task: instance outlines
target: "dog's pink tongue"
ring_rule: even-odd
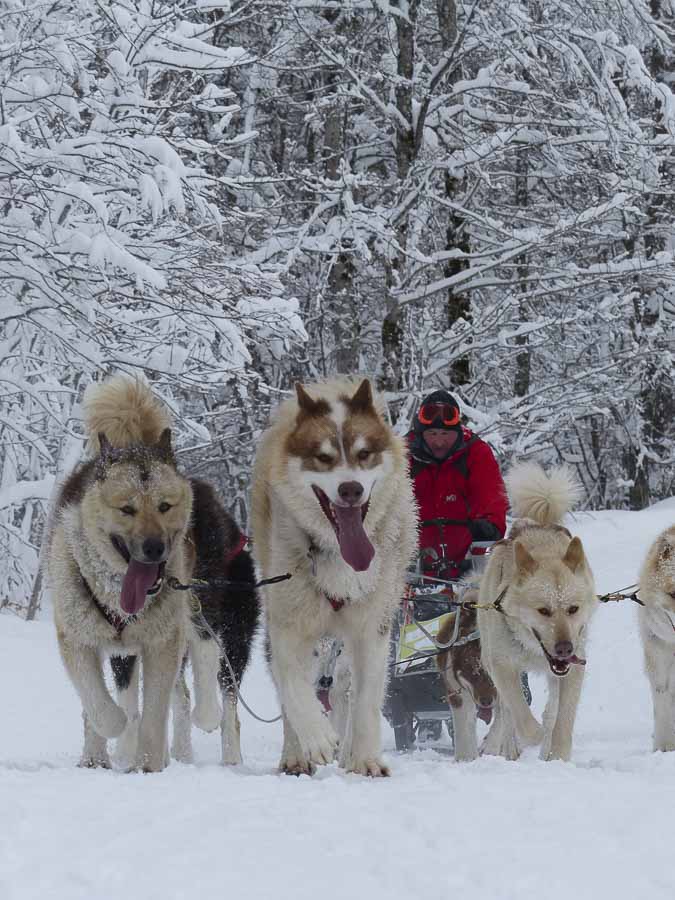
[[[332,709],[329,698],[329,691],[326,689],[318,689],[317,692],[317,697],[321,702],[326,713],[330,712]]]
[[[575,664],[582,665],[586,665],[586,659],[581,658],[575,655],[573,655],[565,661]]]
[[[159,568],[158,564],[145,564],[132,559],[128,566],[122,585],[120,603],[123,611],[131,615],[138,613],[144,606],[146,595],[148,591],[158,578]]]
[[[363,524],[361,506],[344,507],[336,506],[334,509],[339,529],[338,540],[341,554],[344,560],[357,572],[366,571],[375,555],[375,551],[364,529]]]

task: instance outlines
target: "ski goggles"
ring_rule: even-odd
[[[450,427],[457,425],[460,420],[460,413],[459,408],[447,403],[432,402],[423,404],[420,408],[418,414],[418,419],[420,423],[426,426],[432,425],[433,421],[440,420],[443,426]]]

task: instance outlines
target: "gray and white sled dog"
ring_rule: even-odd
[[[653,747],[655,751],[675,751],[675,526],[671,526],[659,535],[650,548],[640,572],[638,595],[645,607],[639,607],[638,616],[646,670],[652,693],[654,720]]]
[[[221,716],[227,735],[229,761],[238,761],[238,727],[232,686],[220,678],[232,701],[221,712],[217,697],[219,653],[210,637],[197,631],[191,621],[188,594],[173,587],[172,578],[183,584],[195,575],[208,580],[211,569],[221,576],[233,543],[238,548],[238,532],[208,485],[179,473],[172,449],[169,412],[145,381],[120,375],[88,387],[83,403],[91,457],[77,467],[64,484],[57,502],[47,561],[59,647],[67,671],[83,705],[84,747],[80,765],[110,767],[106,739],[119,738],[127,766],[158,772],[168,763],[167,720],[173,690],[174,716],[174,756],[186,760],[190,759],[190,699],[182,672],[189,642],[196,685],[195,723],[209,730],[216,727]],[[242,600],[247,614],[236,618],[244,633],[237,635],[238,678],[243,671],[257,618],[257,602],[252,588]],[[114,702],[104,681],[103,660],[110,655],[121,704]],[[139,718],[137,656],[143,665],[143,707]],[[250,559],[248,578],[253,584],[254,574]]]
[[[381,758],[381,713],[387,669],[390,622],[404,592],[405,574],[417,544],[417,518],[404,443],[386,422],[382,398],[374,394],[369,381],[338,380],[296,387],[297,396],[282,403],[260,443],[253,472],[252,517],[253,554],[264,578],[290,572],[290,580],[266,587],[263,597],[270,651],[270,664],[283,712],[284,739],[280,769],[290,773],[311,773],[317,765],[333,761],[338,738],[316,695],[314,647],[325,634],[343,639],[351,670],[350,706],[345,738],[341,743],[339,763],[349,771],[374,776],[389,774]]]
[[[557,467],[548,474],[535,462],[515,465],[505,479],[514,515],[521,517],[514,522],[506,539],[493,547],[480,587],[480,604],[489,604],[502,597],[502,613],[492,609],[478,609],[482,660],[495,685],[499,697],[494,719],[482,751],[515,760],[524,747],[542,743],[540,758],[570,760],[574,725],[584,674],[586,629],[597,604],[593,577],[579,537],[573,537],[560,522],[580,496],[580,486],[566,467]],[[548,675],[548,699],[541,726],[523,698],[520,672],[541,671]]]

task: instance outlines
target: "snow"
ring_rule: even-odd
[[[531,749],[516,763],[490,757],[459,765],[438,749],[395,755],[391,730],[385,727],[386,755],[393,772],[391,779],[373,781],[326,766],[313,778],[280,776],[274,771],[280,750],[280,727],[257,723],[242,710],[243,767],[225,770],[218,765],[219,742],[215,735],[194,734],[196,766],[173,764],[159,776],[76,769],[81,742],[79,703],[62,669],[48,612],[35,624],[5,614],[0,619],[0,680],[6,725],[0,738],[0,894],[1,900],[158,900],[222,896],[258,900],[366,898],[370,900],[444,896],[480,900],[587,900],[632,898],[636,893],[654,900],[672,897],[674,885],[670,826],[675,799],[675,754],[651,753],[651,706],[638,643],[634,604],[627,602],[600,606],[593,627],[572,763],[542,763]],[[570,524],[585,542],[600,593],[633,584],[648,543],[675,520],[675,501],[669,500],[641,512],[579,513]],[[242,686],[248,702],[263,716],[274,716],[278,705],[259,652]],[[535,681],[535,707],[541,710],[542,683]]]

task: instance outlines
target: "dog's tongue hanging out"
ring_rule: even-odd
[[[355,571],[360,572],[368,569],[375,554],[375,550],[366,533],[363,526],[362,508],[357,506],[343,507],[335,506],[334,511],[338,526],[338,541],[342,557]]]
[[[137,614],[144,606],[147,593],[156,581],[159,575],[159,564],[147,564],[130,560],[122,585],[120,603],[122,610],[129,615]]]

